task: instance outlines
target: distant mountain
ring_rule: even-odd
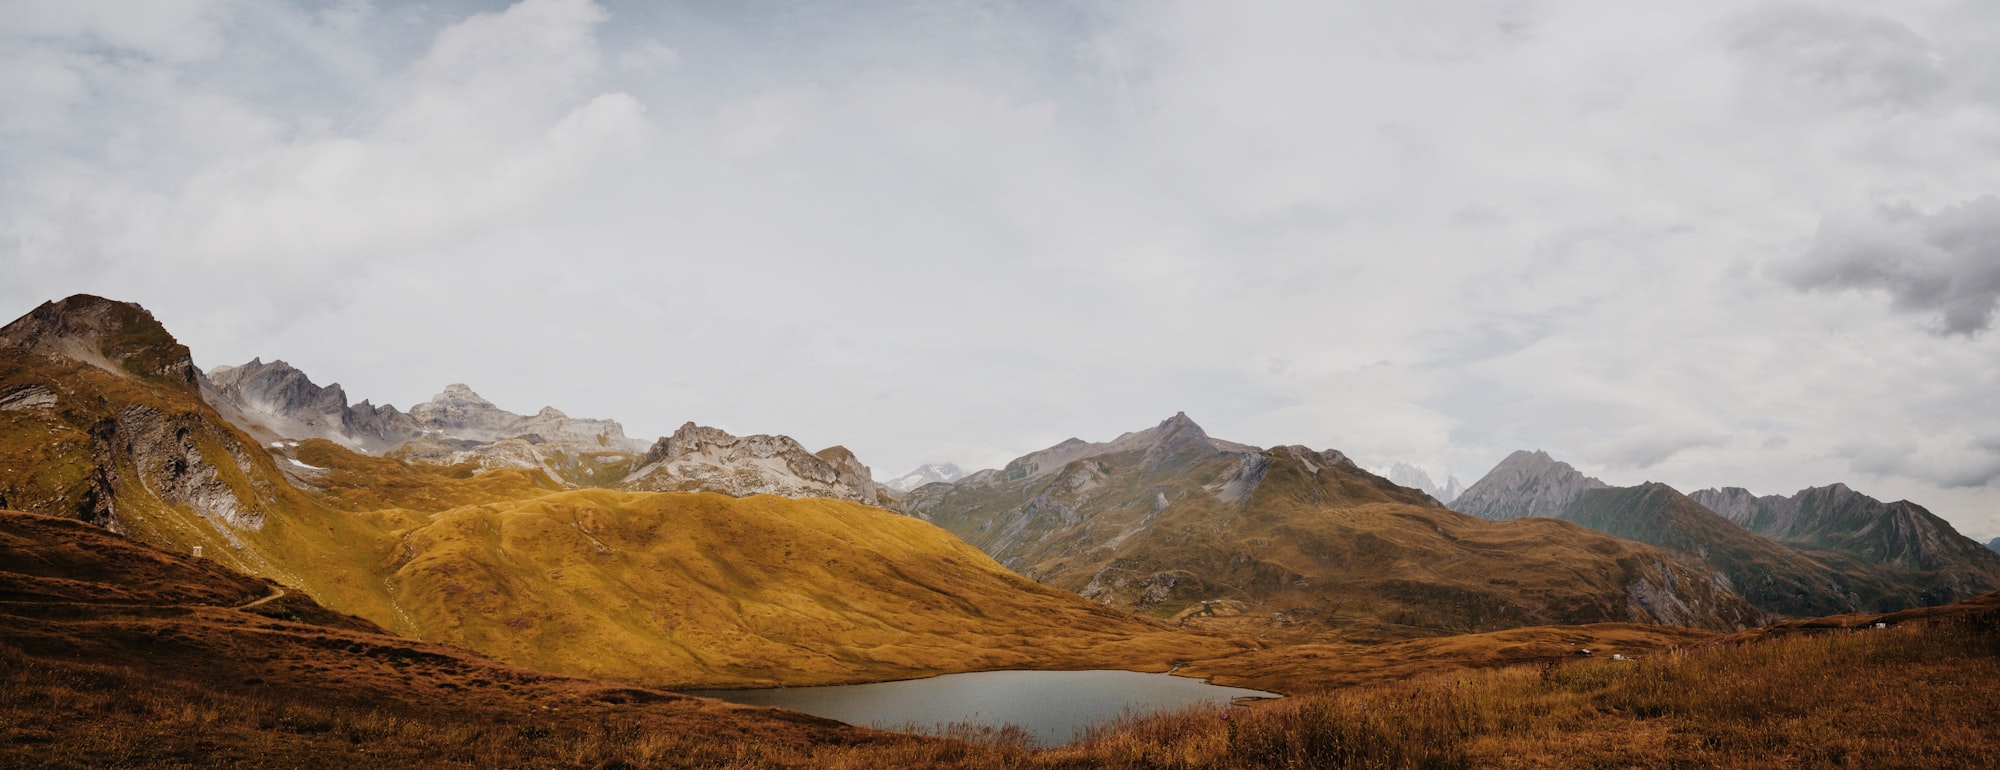
[[[281,360],[266,363],[257,358],[241,366],[216,366],[206,373],[203,391],[205,399],[239,427],[263,441],[323,438],[369,454],[382,454],[422,432],[415,419],[391,406],[376,407],[366,400],[351,406],[338,382],[321,388],[304,373]]]
[[[912,471],[882,484],[889,489],[899,493],[911,491],[926,484],[956,481],[964,476],[964,472],[957,466],[949,463],[934,463],[923,465]]]
[[[1435,483],[1425,470],[1419,467],[1406,463],[1399,462],[1391,465],[1383,475],[1391,481],[1403,486],[1421,490],[1429,494],[1439,502],[1449,505],[1462,491],[1461,484],[1455,476],[1449,476],[1447,482],[1441,486]]]
[[[722,430],[688,422],[671,436],[660,439],[640,460],[637,468],[618,484],[619,488],[641,491],[712,491],[738,496],[769,494],[791,497],[824,497],[893,508],[895,497],[873,481],[869,470],[847,448],[835,446],[813,454],[789,436],[760,434],[739,437]]]
[[[1634,487],[1585,490],[1557,517],[1595,530],[1660,547],[1688,565],[1720,577],[1726,585],[1760,609],[1779,617],[1811,617],[1862,611],[1891,611],[1921,604],[1921,592],[1883,569],[1835,569],[1804,553],[1746,531],[1665,484],[1650,482]]]
[[[842,446],[811,453],[787,436],[738,436],[692,424],[652,444],[627,437],[618,421],[570,417],[551,406],[529,416],[505,411],[463,384],[451,384],[433,398],[403,413],[393,406],[375,406],[366,401],[350,406],[339,384],[321,387],[286,362],[254,359],[246,365],[211,369],[203,383],[204,396],[231,422],[275,448],[318,437],[360,452],[430,465],[472,464],[487,469],[512,468],[537,470],[574,487],[613,487],[643,491],[710,491],[739,496],[759,494],[840,499],[896,508],[896,496],[870,479],[868,468]],[[297,481],[312,483],[312,473],[281,465]]]
[[[1886,503],[1855,491],[1842,483],[1805,489],[1792,496],[1756,496],[1741,488],[1706,489],[1691,494],[1692,498],[1753,533],[1834,560],[1886,566],[1923,579],[1927,604],[1948,603],[2000,588],[2000,555],[1957,532],[1949,523],[1909,500]]]
[[[1997,552],[1995,553],[2000,553],[2000,537],[1996,537],[1988,542],[1987,545],[1988,549]]]
[[[1306,637],[1329,632],[1351,639],[1404,637],[1532,625],[1623,621],[1731,629],[1756,620],[1755,610],[1700,572],[1681,567],[1656,549],[1555,521],[1487,522],[1440,508],[1428,496],[1367,472],[1338,451],[1289,446],[1264,449],[1212,438],[1183,413],[1101,444],[1072,439],[948,484],[929,484],[906,495],[906,511],[944,526],[1021,573],[1107,604],[1130,607],[1193,625]]]
[[[463,384],[450,384],[438,395],[405,413],[390,404],[378,407],[365,400],[351,406],[338,383],[320,388],[303,372],[282,361],[253,360],[243,366],[217,366],[205,375],[204,397],[231,422],[265,443],[323,438],[367,454],[392,454],[407,461],[447,465],[470,462],[485,468],[536,468],[568,483],[595,487],[624,476],[647,447],[646,442],[626,437],[622,425],[612,420],[573,418],[550,406],[528,416],[502,410]]]
[[[1451,509],[1487,520],[1504,520],[1535,516],[1561,518],[1560,513],[1586,491],[1609,488],[1604,482],[1584,475],[1569,465],[1555,460],[1544,451],[1515,451],[1450,503]]]
[[[1504,519],[1537,516],[1567,520],[1601,532],[1664,548],[1684,564],[1716,576],[1763,611],[1782,617],[1803,617],[1859,611],[1889,611],[1921,605],[1947,603],[2000,585],[1984,577],[1956,575],[1879,560],[1860,560],[1748,530],[1703,500],[1723,501],[1712,491],[1686,496],[1664,484],[1650,483],[1628,488],[1611,487],[1542,452],[1517,451],[1465,491],[1451,507],[1483,518]]]

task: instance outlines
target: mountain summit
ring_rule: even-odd
[[[118,375],[160,381],[191,390],[197,388],[199,374],[186,347],[177,342],[151,314],[137,304],[118,302],[87,294],[78,294],[59,301],[46,302],[0,329],[0,347],[82,363]]]
[[[927,484],[954,481],[966,475],[959,467],[950,463],[929,463],[921,466],[903,475],[882,483],[888,489],[900,493],[911,491]]]
[[[1586,476],[1568,464],[1554,459],[1546,452],[1521,450],[1511,454],[1454,500],[1450,506],[1454,510],[1487,520],[1504,520],[1535,516],[1555,518],[1584,491],[1608,488],[1607,484],[1595,478]]]

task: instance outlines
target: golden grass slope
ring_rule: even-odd
[[[0,348],[0,394],[33,393],[29,408],[0,410],[0,500],[34,512],[89,520],[182,555],[197,547],[218,564],[302,590],[329,607],[418,638],[461,644],[512,663],[661,684],[715,686],[852,681],[1012,666],[1107,666],[1164,669],[1174,661],[1247,649],[1251,643],[1177,634],[1016,577],[942,530],[874,508],[825,501],[592,491],[569,492],[538,471],[424,467],[359,455],[322,440],[268,450],[220,418],[189,381],[156,373],[193,372],[184,349],[135,306],[78,296],[9,327],[37,345]],[[65,338],[72,316],[100,321],[89,336]],[[143,362],[142,371],[120,370],[119,361]]]
[[[977,669],[1119,667],[1164,669],[1172,662],[1248,649],[1248,643],[1171,632],[1016,576],[939,528],[869,506],[841,501],[757,496],[739,499],[712,493],[636,493],[584,490],[519,501],[452,509],[407,533],[388,577],[418,636],[465,645],[510,662],[550,671],[684,686],[805,684],[906,677]]]

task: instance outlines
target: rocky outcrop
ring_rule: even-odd
[[[907,492],[927,484],[952,482],[964,477],[964,473],[958,466],[948,463],[929,463],[921,466],[903,475],[884,483],[883,486],[895,492]]]
[[[381,454],[420,434],[420,429],[413,418],[391,406],[378,407],[366,400],[351,406],[338,382],[321,388],[304,373],[280,359],[267,363],[257,358],[241,366],[219,366],[207,371],[204,397],[236,425],[262,440],[323,438],[367,454]]]
[[[189,513],[224,539],[238,544],[238,534],[263,528],[269,500],[277,493],[269,461],[249,451],[247,442],[219,422],[198,398],[202,380],[187,351],[147,311],[133,304],[80,295],[43,305],[0,330],[0,410],[13,412],[0,445],[31,449],[9,460],[51,469],[37,474],[7,475],[0,485],[7,506],[82,520],[113,531],[132,533],[145,528],[157,537],[162,520],[181,537],[193,528]]]
[[[1557,517],[1579,496],[1587,490],[1608,488],[1604,482],[1584,475],[1568,464],[1555,460],[1545,452],[1521,450],[1511,454],[1448,505],[1454,510],[1488,520],[1505,520],[1532,516]]]
[[[217,367],[206,376],[205,397],[231,422],[262,441],[323,438],[364,453],[391,456],[411,462],[449,465],[469,462],[484,468],[535,468],[573,485],[596,486],[624,477],[647,446],[645,442],[627,437],[617,421],[571,417],[551,406],[529,416],[504,411],[463,384],[455,384],[405,413],[390,405],[377,406],[365,400],[350,406],[340,384],[319,387],[301,371],[282,361],[253,360],[240,367]]]
[[[0,330],[0,348],[16,349],[31,354],[80,362],[120,376],[159,381],[190,390],[197,389],[199,372],[192,362],[188,349],[174,340],[148,311],[133,303],[116,302],[91,295],[78,294],[60,301],[46,302]]]
[[[688,422],[670,436],[661,439],[638,461],[638,467],[619,484],[621,488],[642,491],[710,491],[736,496],[768,494],[790,497],[817,497],[848,500],[877,506],[894,504],[871,479],[867,468],[843,447],[833,447],[815,455],[789,436],[760,434],[737,437],[722,430]]]

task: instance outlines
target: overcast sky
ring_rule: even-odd
[[[1841,480],[1878,497],[1922,502],[1980,540],[2000,534],[2000,334],[2000,5],[1989,0],[1807,3],[1410,0],[1403,2],[583,2],[0,1],[0,316],[81,291],[143,303],[208,366],[279,357],[359,398],[407,407],[458,381],[517,413],[549,405],[657,437],[686,421],[850,447],[884,479],[931,460],[984,468],[1071,436],[1101,441],[1185,411],[1219,438],[1340,449],[1373,467],[1403,460],[1471,482],[1512,449],[1541,448],[1615,484],[1734,485],[1774,494]]]

